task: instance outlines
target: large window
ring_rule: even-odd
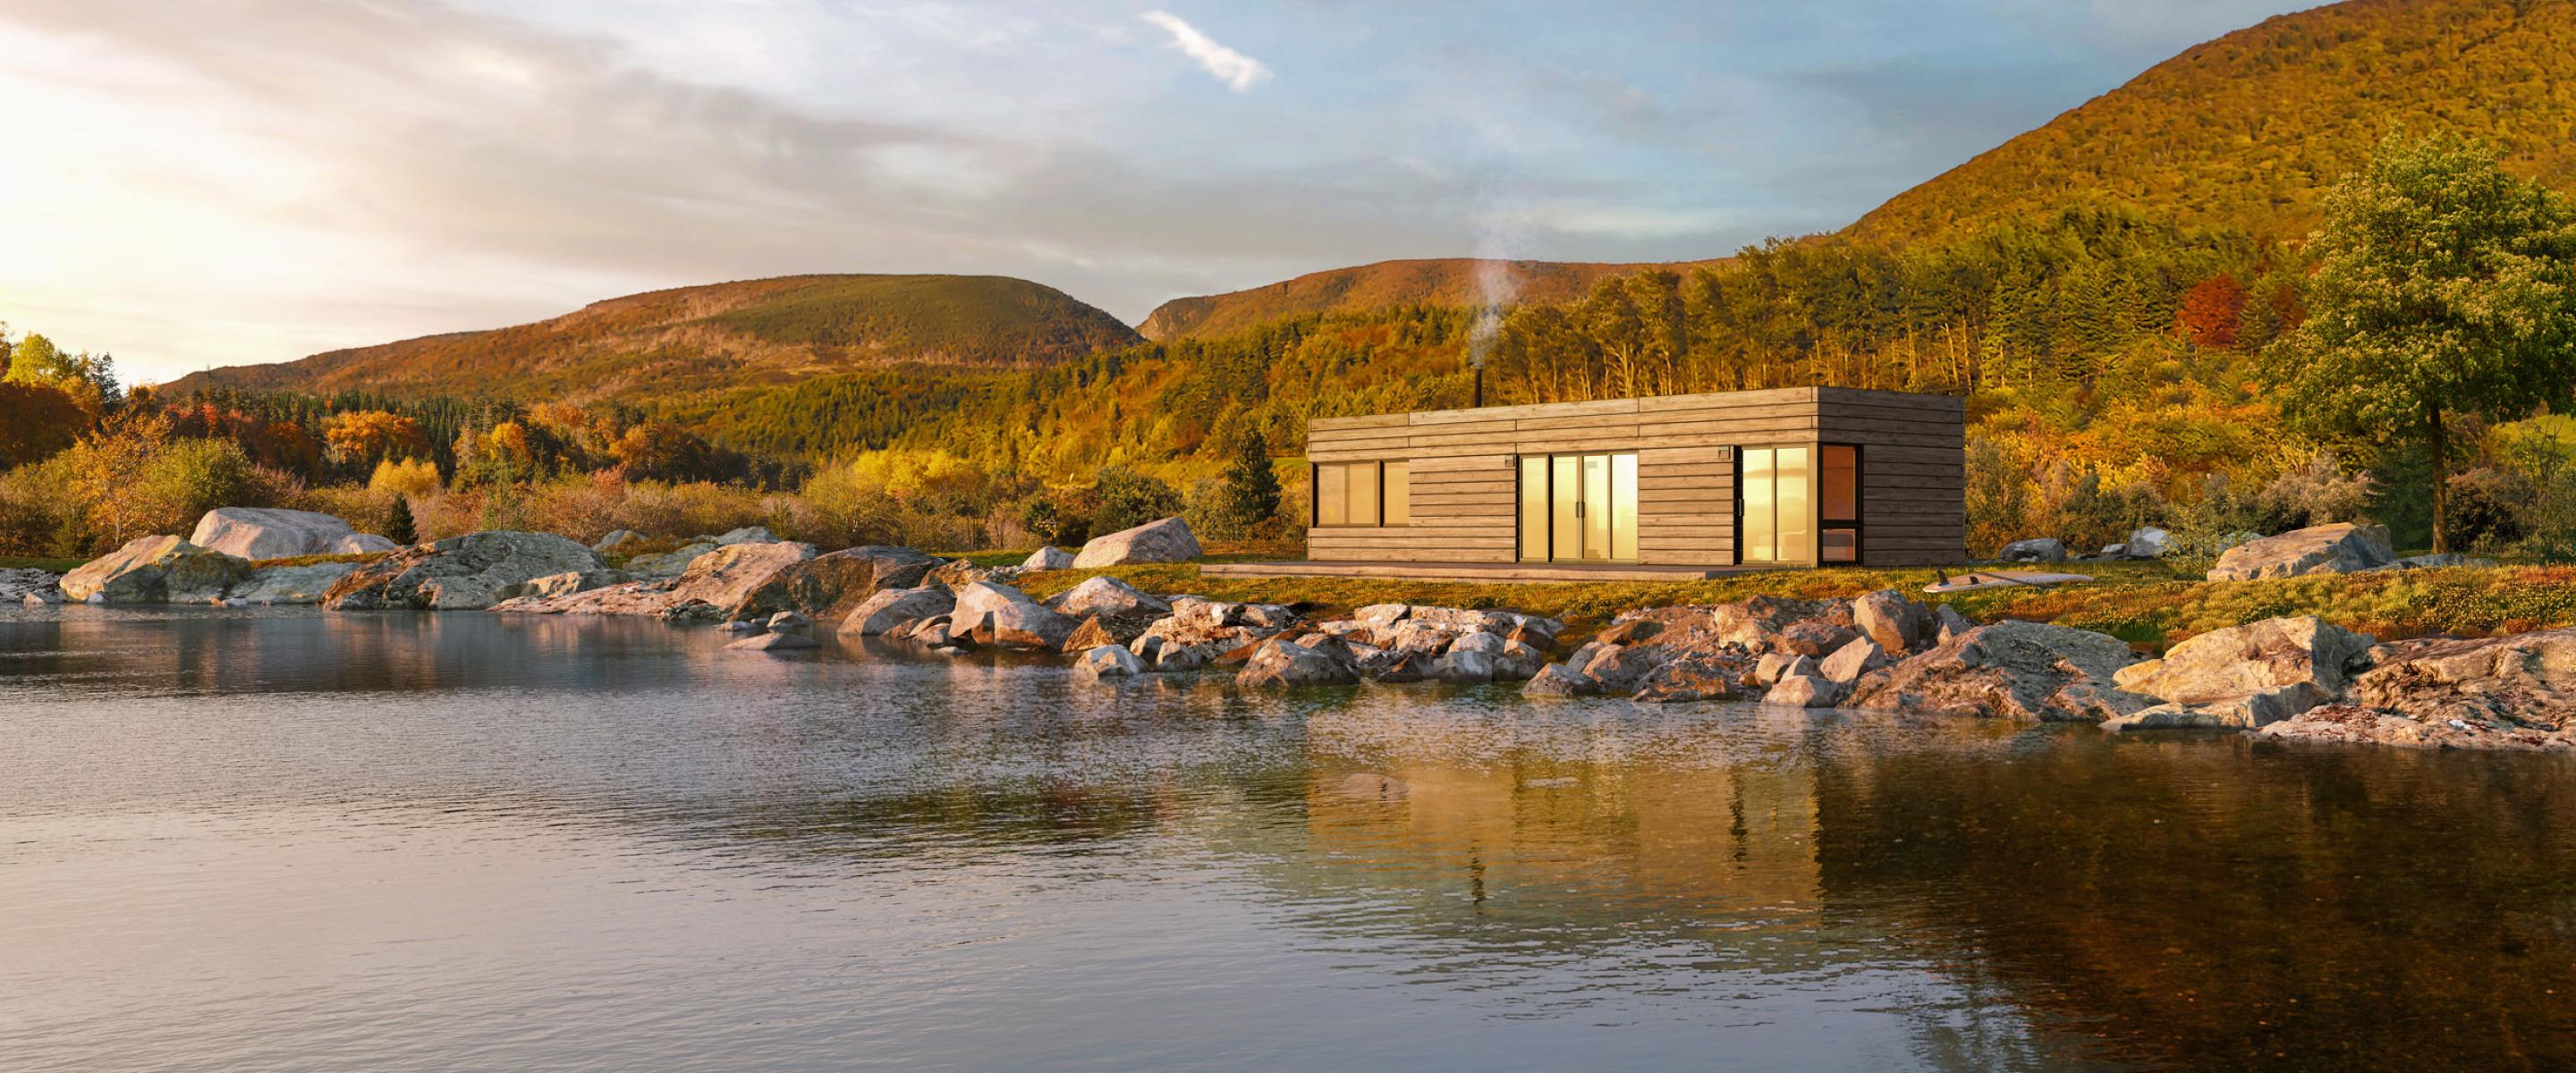
[[[1633,561],[1639,558],[1637,539],[1638,467],[1635,453],[1523,456],[1520,461],[1520,557],[1527,561]]]
[[[1410,525],[1409,461],[1316,463],[1313,467],[1313,516],[1316,527],[1369,527]]]

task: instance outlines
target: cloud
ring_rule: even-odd
[[[1175,47],[1198,62],[1203,70],[1229,85],[1234,92],[1243,93],[1271,76],[1271,71],[1259,61],[1218,43],[1181,18],[1168,12],[1157,9],[1144,12],[1140,18],[1167,31]]]

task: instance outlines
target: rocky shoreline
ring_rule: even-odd
[[[2555,751],[2576,749],[2576,629],[2380,643],[2312,617],[2270,619],[2193,636],[2152,660],[2108,634],[2021,620],[1974,623],[1946,604],[1925,605],[1891,589],[1845,599],[1752,598],[1731,603],[1631,609],[1568,650],[1558,620],[1499,609],[1380,604],[1332,617],[1322,605],[1242,603],[1145,591],[1102,575],[1040,600],[1011,583],[1025,573],[1092,565],[1191,561],[1201,550],[1181,520],[1166,519],[1094,540],[1078,554],[1044,548],[1018,567],[984,568],[907,548],[870,546],[825,553],[748,528],[613,567],[602,552],[633,534],[616,534],[596,548],[544,533],[483,532],[336,561],[265,564],[175,536],[143,537],[60,578],[35,570],[0,571],[0,597],[26,603],[318,604],[329,610],[405,609],[649,616],[675,622],[721,623],[744,636],[727,647],[760,652],[816,648],[822,631],[954,655],[989,649],[1062,654],[1089,680],[1221,669],[1246,688],[1297,688],[1375,683],[1520,683],[1527,698],[1622,697],[1644,704],[1738,701],[1811,709],[1869,710],[2098,725],[2107,731],[2236,730],[2275,740]],[[337,519],[233,515],[208,521],[230,543],[324,557],[354,541]]]

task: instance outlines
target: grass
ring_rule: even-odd
[[[58,574],[67,573],[89,560],[78,558],[0,557],[0,569],[39,569]]]
[[[2022,618],[2108,633],[2152,652],[2195,634],[2278,616],[2311,615],[2386,640],[2437,634],[2471,636],[2576,626],[2576,567],[2509,565],[2233,582],[2203,581],[2207,560],[2072,565],[2068,570],[2093,576],[2096,582],[2052,589],[1998,588],[1933,597],[1919,591],[1934,579],[1931,569],[1831,569],[1751,573],[1700,581],[1486,584],[1362,578],[1230,578],[1202,576],[1196,564],[1152,565],[1029,574],[1019,586],[1038,597],[1059,593],[1094,575],[1113,575],[1152,593],[1188,593],[1231,601],[1322,604],[1335,611],[1388,602],[1519,610],[1563,619],[1571,640],[1598,628],[1622,611],[1653,606],[1731,602],[1762,594],[1804,598],[1845,597],[1891,587],[1924,602],[1948,603],[1975,621]],[[1243,561],[1252,556],[1214,556],[1209,561]]]

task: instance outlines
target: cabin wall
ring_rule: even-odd
[[[1864,562],[1895,564],[1963,559],[1960,535],[1932,532],[1960,498],[1959,400],[1839,389],[1789,389],[1317,419],[1309,422],[1308,462],[1411,460],[1412,525],[1309,529],[1309,557],[1315,560],[1508,563],[1518,561],[1518,456],[1632,451],[1638,456],[1638,561],[1650,565],[1721,566],[1735,562],[1735,449],[1746,446],[1835,442],[1863,444]]]

